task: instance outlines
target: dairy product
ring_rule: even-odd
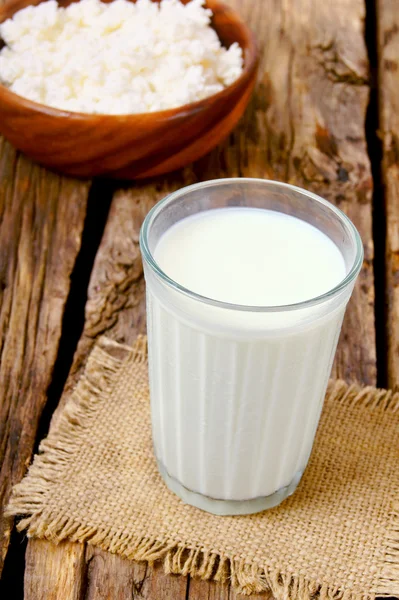
[[[314,298],[335,287],[347,275],[343,257],[336,245],[323,233],[311,225],[297,218],[274,211],[242,207],[201,212],[176,223],[160,239],[155,250],[155,260],[168,276],[186,288],[208,298],[235,304],[254,306],[275,306],[293,304]]]
[[[99,0],[81,0],[64,8],[60,7],[55,0],[50,0],[35,6],[28,6],[0,25],[0,36],[7,45],[0,51],[0,82],[16,93],[31,100],[64,110],[91,113],[120,114],[152,112],[176,107],[202,99],[221,91],[236,80],[242,72],[243,61],[242,50],[235,42],[228,49],[223,47],[215,31],[210,24],[212,12],[204,7],[204,0],[193,0],[184,6],[179,0],[162,0],[159,4],[146,0],[139,0],[135,3],[125,0],[104,3]]]
[[[218,514],[245,514],[273,506],[293,492],[307,464],[318,423],[343,317],[361,262],[362,251],[356,231],[345,216],[321,199],[291,186],[262,180],[234,179],[198,184],[174,194],[155,207],[143,226],[141,239],[147,288],[147,313],[151,402],[154,447],[160,470],[167,484],[185,501]],[[290,215],[301,214],[305,221]]]

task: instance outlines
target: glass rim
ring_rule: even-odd
[[[197,301],[220,308],[238,311],[264,313],[290,311],[304,309],[324,302],[338,295],[354,281],[362,267],[364,254],[363,244],[358,230],[346,214],[330,202],[318,195],[297,186],[278,181],[258,178],[245,178],[227,178],[215,179],[197,183],[181,188],[167,195],[153,206],[145,218],[141,227],[139,242],[143,258],[157,276],[171,288]],[[356,250],[356,254],[352,265],[346,276],[335,286],[326,292],[315,297],[295,303],[279,305],[247,305],[231,303],[210,298],[197,293],[183,286],[167,275],[158,264],[150,251],[148,243],[148,235],[151,225],[162,210],[178,198],[194,190],[230,183],[234,184],[256,182],[266,186],[271,184],[278,187],[300,193],[304,197],[310,198],[323,205],[340,219],[348,229]]]

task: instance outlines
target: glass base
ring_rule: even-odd
[[[225,500],[215,499],[190,490],[184,486],[169,474],[161,462],[157,460],[159,471],[168,488],[178,496],[184,503],[189,504],[207,512],[220,516],[243,515],[253,514],[268,509],[272,508],[278,505],[292,494],[296,489],[302,476],[303,471],[297,473],[294,477],[290,484],[278,490],[272,494],[266,497],[259,497],[247,500]]]

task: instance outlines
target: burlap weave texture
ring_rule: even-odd
[[[399,595],[399,393],[347,385],[339,380],[330,384],[311,460],[297,491],[279,507],[256,515],[240,517],[217,517],[185,505],[166,488],[158,473],[152,449],[145,339],[141,337],[132,349],[101,337],[89,358],[85,372],[61,415],[53,425],[26,477],[14,490],[8,513],[21,516],[20,529],[26,528],[29,536],[49,539],[57,543],[65,539],[88,542],[131,559],[152,561],[163,560],[166,571],[222,580],[230,579],[233,586],[246,593],[271,590],[277,600],[350,599],[371,599],[379,595]]]

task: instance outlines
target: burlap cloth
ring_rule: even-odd
[[[25,478],[14,490],[8,513],[23,516],[18,528],[28,530],[28,535],[58,542],[66,539],[93,544],[127,558],[150,561],[163,560],[166,571],[222,580],[230,579],[233,586],[246,593],[270,590],[278,600],[306,600],[371,599],[378,595],[399,595],[399,394],[347,385],[341,381],[331,382],[309,466],[296,493],[279,507],[257,515],[240,517],[217,517],[185,505],[166,488],[158,473],[152,450],[145,338],[139,339],[133,349],[102,338],[91,354],[84,374],[61,415],[52,426]]]

